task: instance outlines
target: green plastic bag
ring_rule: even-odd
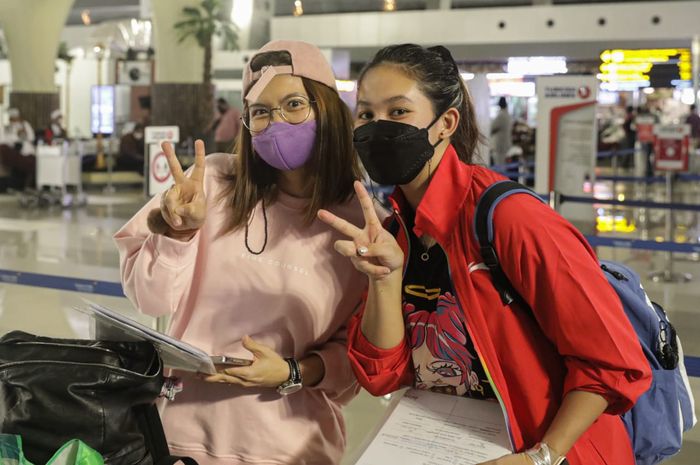
[[[81,441],[77,439],[73,439],[62,446],[45,465],[104,465],[103,457],[97,452]],[[34,465],[26,459],[23,452],[22,445],[22,441],[20,436],[7,434],[0,434],[0,465]]]

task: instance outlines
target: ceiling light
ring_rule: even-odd
[[[680,99],[682,103],[687,105],[691,105],[695,103],[695,97],[693,88],[685,88],[681,90],[681,99]]]
[[[252,19],[253,13],[253,0],[234,0],[231,13],[231,21],[240,28],[247,28],[250,24]]]
[[[355,81],[347,80],[336,80],[336,87],[339,92],[352,92],[354,91],[356,86],[356,82]]]
[[[293,15],[295,16],[299,16],[303,15],[303,8],[302,1],[300,0],[295,0],[294,5]]]
[[[533,82],[520,82],[498,81],[489,82],[489,88],[492,96],[500,96],[523,97],[527,98],[536,96],[536,84]]]
[[[91,23],[91,21],[90,10],[86,9],[81,11],[81,18],[84,25],[90,25]]]
[[[494,80],[503,80],[518,81],[522,81],[524,77],[522,74],[499,73],[487,73],[486,77],[489,81]]]
[[[384,0],[384,8],[383,6],[384,11],[395,11],[396,9],[396,0]]]
[[[564,74],[568,71],[566,57],[544,57],[512,57],[508,59],[507,71],[511,74],[534,75],[541,75]]]

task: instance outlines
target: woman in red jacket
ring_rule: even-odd
[[[372,180],[398,186],[392,197],[393,217],[386,222],[393,234],[382,227],[365,188],[356,184],[367,224],[362,230],[323,210],[319,217],[351,239],[335,243],[335,249],[369,277],[369,290],[364,308],[352,321],[349,331],[349,357],[360,383],[373,395],[383,395],[407,386],[499,402],[503,408],[514,453],[488,464],[509,465],[547,465],[563,463],[565,455],[571,465],[634,465],[634,459],[628,435],[619,417],[650,385],[650,369],[619,300],[601,272],[593,251],[579,232],[553,210],[530,196],[512,196],[501,202],[494,216],[497,232],[494,242],[504,272],[527,305],[503,305],[471,231],[475,206],[483,190],[503,177],[471,163],[479,138],[472,103],[451,55],[444,47],[423,48],[416,45],[397,45],[381,49],[360,75],[356,115],[355,146]]]

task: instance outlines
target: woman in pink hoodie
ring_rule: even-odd
[[[196,141],[196,165],[185,175],[170,145],[163,144],[176,184],[163,194],[155,197],[114,236],[120,252],[122,280],[127,297],[143,312],[153,316],[172,315],[169,333],[210,353],[253,359],[251,366],[226,369],[211,377],[184,376],[185,388],[175,401],[165,404],[161,415],[173,454],[193,456],[202,465],[231,465],[332,464],[340,462],[346,442],[341,408],[358,390],[346,356],[345,324],[361,300],[365,285],[362,275],[332,250],[332,243],[341,238],[315,218],[320,207],[362,223],[352,186],[360,173],[352,147],[352,117],[337,93],[333,72],[318,48],[302,42],[272,41],[249,60],[244,75],[244,123],[236,153],[205,156],[202,141]]]

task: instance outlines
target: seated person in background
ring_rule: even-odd
[[[55,109],[51,114],[51,122],[50,126],[46,129],[45,134],[45,139],[46,143],[51,144],[55,140],[60,140],[67,139],[67,134],[62,121],[63,117],[62,113],[60,109]]]
[[[9,123],[5,130],[5,140],[8,145],[12,145],[22,155],[26,156],[35,154],[35,149],[34,145],[35,137],[35,133],[30,123],[23,119],[19,110],[15,108],[11,108],[8,112],[9,118]]]
[[[9,124],[5,127],[3,139],[0,144],[0,162],[6,170],[10,172],[15,184],[19,187],[32,187],[35,179],[36,163],[34,140],[35,140],[35,134],[31,124],[23,119],[18,109],[12,108],[8,111],[9,119]]]
[[[120,139],[119,152],[116,162],[115,170],[126,171],[135,171],[142,174],[144,173],[144,155],[145,151],[144,136],[144,129],[142,123],[137,123],[132,131],[124,133]]]

